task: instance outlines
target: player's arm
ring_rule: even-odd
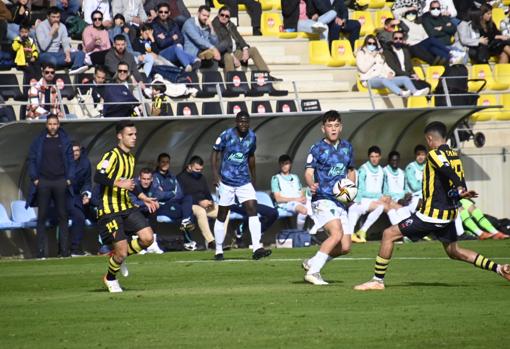
[[[211,156],[211,165],[213,176],[213,185],[217,186],[219,183],[221,179],[220,178],[219,171],[221,152],[219,151],[213,150]]]
[[[143,192],[139,192],[137,196],[137,198],[143,202],[147,207],[149,211],[149,213],[153,213],[156,212],[159,208],[159,203],[156,198],[149,197],[145,194]]]
[[[256,168],[255,155],[253,154],[251,154],[248,159],[248,163],[251,177],[251,179],[253,186],[255,186],[256,180]]]
[[[315,172],[314,168],[306,168],[305,173],[305,182],[306,184],[310,189],[313,195],[317,191],[318,185],[318,183],[315,183]]]
[[[99,163],[96,168],[96,172],[94,178],[94,182],[102,185],[111,187],[115,186],[121,188],[131,191],[135,188],[135,182],[131,179],[112,179],[111,175],[115,169],[118,160],[116,154],[112,151],[105,154],[102,159]]]

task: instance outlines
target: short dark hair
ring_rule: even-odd
[[[239,111],[236,115],[236,120],[241,119],[239,118],[245,117],[250,118],[250,114],[246,111],[242,110],[243,111]]]
[[[48,8],[47,12],[47,16],[50,16],[52,14],[61,14],[61,10],[57,7],[56,6],[52,6]]]
[[[199,13],[205,10],[205,11],[210,12],[211,12],[211,11],[210,7],[205,5],[201,5],[198,9],[198,13]]]
[[[392,20],[393,22],[394,18],[388,17],[390,18],[386,18],[384,21],[384,26],[386,26],[390,24]]]
[[[414,150],[414,154],[417,155],[419,151],[420,152],[425,152],[425,153],[427,152],[427,148],[423,145],[421,144],[419,144],[415,146]]]
[[[231,11],[229,7],[225,5],[224,5],[218,10],[218,14],[223,12],[225,11],[229,11],[229,12]]]
[[[71,146],[73,147],[78,146],[76,147],[81,147],[80,143],[76,140],[72,140],[71,142]]]
[[[201,157],[197,155],[193,155],[188,162],[188,165],[197,164],[203,167],[204,161]]]
[[[396,34],[400,34],[404,36],[405,36],[405,33],[403,31],[399,30],[395,31],[393,31],[392,36],[392,37]]]
[[[388,161],[394,156],[398,156],[400,159],[400,153],[398,151],[394,150],[392,150],[388,155]]]
[[[128,63],[124,61],[120,61],[117,65],[117,68],[122,65],[128,66],[128,70],[129,69],[129,65]]]
[[[168,3],[164,2],[160,3],[156,6],[156,8],[158,11],[162,8],[165,7],[170,10],[170,5]]]
[[[47,115],[46,120],[47,121],[51,119],[57,119],[60,123],[60,120],[57,114],[53,113],[49,113],[51,114]]]
[[[152,26],[151,25],[147,23],[143,23],[140,27],[140,32],[142,32],[147,31],[152,29]]]
[[[160,162],[162,158],[169,158],[169,159],[171,158],[169,154],[167,153],[160,153],[157,158],[157,162]]]
[[[102,73],[108,74],[106,67],[102,65],[96,65],[94,69],[94,74],[96,74],[98,72],[104,72]]]
[[[120,19],[124,21],[125,23],[125,18],[121,13],[117,13],[114,17],[113,20]]]
[[[371,153],[376,153],[380,155],[382,152],[381,153],[381,149],[380,147],[376,145],[373,145],[368,148],[368,155],[367,153],[368,157]]]
[[[436,133],[440,135],[443,139],[445,139],[447,134],[447,128],[445,124],[439,121],[435,121],[430,123],[425,127],[424,132],[425,134],[432,133]]]
[[[56,66],[52,63],[48,62],[42,62],[41,65],[41,70],[43,70],[47,68],[51,68],[55,70],[56,70]]]
[[[330,110],[326,112],[325,112],[322,117],[322,124],[324,125],[326,122],[337,121],[341,123],[343,121],[339,112],[335,110]]]
[[[139,173],[140,175],[145,174],[152,174],[153,171],[149,168],[147,167],[145,167],[141,169]]]
[[[162,83],[155,83],[151,85],[152,88],[160,92],[161,93],[165,93],[166,91],[166,85]]]
[[[135,127],[135,125],[133,121],[129,120],[120,120],[122,121],[118,121],[115,126],[116,134],[118,134],[122,132],[125,128],[130,127]]]
[[[96,9],[97,10],[94,10],[91,14],[91,18],[92,22],[95,14],[100,14],[101,16],[102,17],[103,17],[103,13],[100,11]]]
[[[117,41],[126,41],[126,39],[123,34],[117,34],[116,36],[115,34],[114,41],[114,42]]]
[[[288,154],[284,154],[279,157],[278,161],[280,165],[286,162],[291,162],[292,164],[292,160],[291,158]]]
[[[22,22],[19,27],[19,30],[25,29],[29,31],[31,30],[31,26],[29,22]]]

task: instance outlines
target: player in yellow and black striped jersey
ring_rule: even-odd
[[[153,232],[143,214],[131,202],[128,193],[133,192],[148,208],[150,212],[155,212],[159,206],[156,200],[148,197],[140,191],[137,191],[133,178],[135,163],[135,159],[131,152],[136,143],[136,127],[131,121],[125,120],[116,124],[116,131],[119,145],[105,154],[97,166],[94,180],[100,187],[100,201],[98,213],[101,240],[106,244],[113,244],[113,254],[109,260],[107,273],[104,277],[104,282],[110,292],[122,292],[116,276],[127,256],[139,252],[153,243]],[[127,240],[126,231],[134,232],[138,235],[138,239]],[[123,268],[126,272],[122,273],[127,277],[127,269]]]
[[[384,278],[393,252],[394,242],[406,236],[414,241],[432,233],[442,242],[446,253],[452,259],[459,260],[473,264],[477,267],[495,272],[510,281],[510,265],[498,264],[475,252],[458,246],[455,221],[459,200],[463,198],[472,198],[477,196],[476,192],[467,190],[461,161],[457,152],[451,149],[446,143],[447,128],[442,122],[431,122],[425,129],[425,138],[431,150],[428,154],[424,172],[422,189],[423,195],[423,203],[419,211],[399,223],[388,228],[384,231],[379,254],[376,259],[373,279],[365,283],[355,286],[355,290],[384,290]]]

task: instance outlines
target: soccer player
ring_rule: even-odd
[[[128,120],[123,120],[116,123],[116,134],[118,141],[118,146],[104,154],[97,166],[94,180],[99,186],[98,224],[101,238],[104,244],[113,244],[113,252],[108,263],[108,270],[103,280],[109,292],[115,293],[123,291],[116,277],[126,257],[139,252],[153,243],[153,232],[144,216],[138,208],[134,206],[129,197],[129,192],[133,192],[138,198],[144,202],[151,213],[157,209],[157,202],[155,198],[150,198],[135,188],[135,183],[133,179],[135,164],[135,159],[131,151],[136,145],[136,128],[133,122]],[[126,231],[135,232],[139,238],[127,242]],[[127,277],[127,268],[122,274]]]
[[[377,220],[382,213],[389,202],[389,198],[382,196],[384,174],[383,169],[380,165],[381,155],[381,149],[375,145],[368,148],[368,154],[369,160],[362,165],[358,171],[358,193],[356,199],[356,203],[349,207],[348,216],[349,232],[352,232],[360,216],[369,213],[365,222],[359,230],[352,236],[353,242],[366,242],[366,234],[368,230]]]
[[[384,230],[379,253],[376,259],[373,279],[365,283],[355,286],[354,290],[385,290],[384,279],[392,254],[395,241],[405,236],[414,241],[432,233],[442,242],[445,251],[450,258],[474,264],[478,268],[493,271],[510,281],[510,265],[498,264],[475,252],[458,246],[455,220],[459,200],[472,198],[478,196],[475,191],[466,189],[462,163],[457,152],[451,149],[446,143],[447,128],[443,123],[435,121],[427,125],[425,129],[425,137],[430,150],[427,157],[423,179],[423,204],[418,211],[409,218]]]
[[[468,199],[463,199],[459,201],[461,205],[459,209],[459,214],[463,227],[469,232],[479,237],[480,240],[485,240],[490,239],[499,240],[508,239],[509,236],[497,230],[485,216],[482,211],[478,208],[472,200]]]
[[[342,123],[341,116],[337,111],[331,110],[323,115],[321,128],[325,137],[312,146],[306,160],[305,180],[312,193],[312,217],[315,223],[314,228],[326,230],[329,236],[322,244],[319,250],[314,257],[304,260],[302,265],[306,272],[304,280],[314,285],[327,285],[320,273],[325,264],[332,259],[350,252],[351,238],[350,234],[344,234],[344,227],[347,223],[347,214],[345,206],[336,199],[333,193],[333,188],[336,182],[346,177],[348,170],[353,161],[353,147],[347,140],[341,139]],[[355,178],[349,178],[354,182]]]
[[[422,191],[423,173],[427,156],[427,148],[423,145],[419,144],[414,148],[415,160],[407,165],[405,169],[405,176],[406,186],[413,196],[411,202],[408,206],[411,210],[411,214],[415,212],[419,204],[419,202],[422,198]]]
[[[214,226],[214,232],[216,244],[215,260],[220,261],[224,260],[223,249],[223,244],[225,237],[224,223],[231,206],[235,204],[235,197],[243,205],[249,217],[248,224],[251,236],[253,249],[252,259],[257,260],[269,256],[272,251],[264,249],[261,243],[261,224],[257,214],[257,205],[256,194],[253,183],[255,183],[255,164],[256,134],[249,128],[250,118],[249,113],[241,111],[236,116],[236,127],[230,128],[222,132],[213,146],[212,161],[212,167],[214,182],[218,189],[219,207],[217,217]],[[221,168],[219,171],[220,157],[221,157]]]
[[[271,182],[271,189],[278,206],[279,207],[293,214],[297,212],[297,229],[303,229],[308,214],[307,201],[304,191],[299,178],[296,174],[291,174],[292,165],[292,161],[289,155],[285,154],[279,157],[280,172],[272,177]]]
[[[388,165],[384,167],[383,172],[384,172],[383,187],[383,195],[390,197],[392,201],[384,208],[390,220],[391,224],[396,224],[404,218],[410,216],[409,210],[404,208],[411,201],[412,194],[408,192],[405,181],[405,174],[403,170],[399,168],[400,160],[400,153],[396,151],[391,151],[388,156]],[[400,211],[404,211],[405,216],[401,217],[399,213]]]

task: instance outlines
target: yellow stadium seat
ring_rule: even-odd
[[[407,108],[427,108],[428,106],[428,102],[426,97],[424,96],[411,96],[407,98]]]
[[[354,20],[358,20],[361,26],[360,35],[363,36],[374,33],[375,29],[373,21],[371,14],[371,12],[367,11],[353,11],[351,19]]]
[[[270,0],[255,0],[261,3],[262,10],[264,11],[271,10],[273,7],[273,2]],[[218,9],[225,5],[223,4],[222,4],[217,0],[213,0],[213,4],[216,9]],[[242,11],[246,11],[246,6],[243,4],[239,4],[238,6],[238,10]]]
[[[384,27],[384,23],[387,18],[394,18],[394,17],[391,11],[385,10],[380,10],[375,13],[375,20],[374,25],[376,29],[381,29]]]
[[[415,66],[414,65],[413,70],[420,80],[426,80],[424,72],[422,67],[420,66]]]
[[[439,79],[444,72],[446,67],[442,66],[429,66],[426,70],[425,79],[431,86],[433,92],[436,88],[439,81]]]
[[[505,13],[503,8],[495,7],[492,10],[492,19],[498,30],[500,29],[500,25],[501,21],[505,19],[506,17]]]
[[[501,97],[503,108],[501,111],[500,115],[497,116],[497,119],[500,120],[510,120],[510,94],[503,94]]]
[[[510,5],[510,0],[502,0],[503,5],[507,6]]]
[[[369,8],[373,9],[377,9],[384,8],[385,6],[386,1],[384,0],[370,0],[369,3]]]
[[[510,84],[510,64],[495,64],[494,69],[493,76],[494,78],[497,82]]]
[[[313,40],[319,40],[320,36],[320,35],[315,33],[297,32],[298,39],[299,38],[303,38]]]
[[[264,36],[271,36],[278,37],[281,31],[280,30],[283,26],[283,22],[280,13],[275,13],[263,12],[261,18],[261,31]]]
[[[487,83],[485,87],[486,89],[495,90],[505,90],[509,87],[509,83],[504,83],[500,81],[496,81],[493,76],[492,70],[488,64],[476,64],[471,66],[470,77],[472,79],[484,79]],[[468,83],[468,88],[470,92],[474,92],[478,91],[483,84],[482,82],[473,81],[473,82]]]
[[[354,48],[354,52],[356,52],[363,46],[364,40],[365,39],[357,39],[355,42]]]
[[[328,42],[324,40],[318,41],[309,41],[309,64],[318,64],[332,66],[336,67],[345,65],[345,61],[339,58],[332,58],[330,54],[329,49]]]
[[[473,121],[485,121],[499,118],[501,112],[499,108],[488,108],[473,114],[470,119]],[[488,94],[483,94],[478,98],[477,102],[477,106],[493,106],[498,105],[498,103],[496,95]]]
[[[331,55],[333,59],[343,60],[346,65],[356,66],[356,62],[349,40],[335,40],[332,42]]]

